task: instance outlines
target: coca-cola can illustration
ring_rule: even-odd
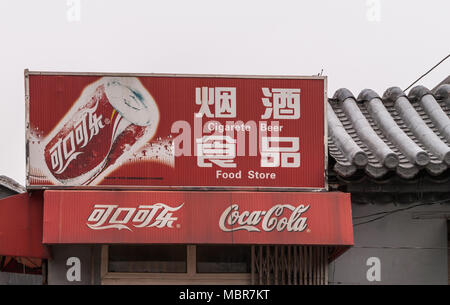
[[[130,153],[138,149],[141,144],[150,140],[154,135],[159,119],[159,111],[155,100],[136,77],[104,77],[98,81],[88,86],[69,112],[58,126],[44,147],[44,156],[45,162],[51,174],[63,184],[88,185],[109,167],[113,165],[124,153]]]

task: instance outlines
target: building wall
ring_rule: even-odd
[[[89,285],[93,284],[96,285],[100,284],[100,263],[101,245],[56,245],[51,247],[51,254],[52,258],[48,260],[48,274],[47,281],[49,285]]]
[[[42,276],[40,275],[24,274],[5,272],[0,272],[0,285],[41,285],[42,283]]]
[[[394,213],[383,218],[372,222],[355,226],[355,224],[371,219],[369,218],[354,218],[361,216],[410,207],[414,205],[402,205],[387,204],[381,205],[353,203],[352,206],[355,246],[329,265],[329,278],[330,284],[448,284],[448,258],[447,223],[446,216],[450,211],[450,204],[437,204],[429,206],[421,206]],[[379,280],[374,276],[377,268],[374,262],[379,258],[380,268],[380,276]]]

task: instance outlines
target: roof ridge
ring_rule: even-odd
[[[24,193],[26,192],[26,188],[13,179],[9,177],[4,175],[0,175],[0,185],[13,191],[19,193]]]

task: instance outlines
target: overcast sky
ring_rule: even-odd
[[[389,86],[406,87],[450,52],[450,1],[373,0],[247,1],[243,0],[205,1],[73,0],[0,0],[0,106],[0,174],[9,176],[21,183],[25,184],[25,123],[23,70],[113,72],[285,75],[317,75],[323,68],[323,75],[327,75],[329,96],[338,88],[346,87],[356,95],[364,88],[372,88],[381,95]],[[450,58],[419,83],[431,88],[450,74]]]

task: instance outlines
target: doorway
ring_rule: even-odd
[[[128,284],[199,285],[203,284],[216,285],[323,285],[328,284],[328,246],[272,245],[108,245],[104,245],[102,249],[101,272],[101,284]]]

